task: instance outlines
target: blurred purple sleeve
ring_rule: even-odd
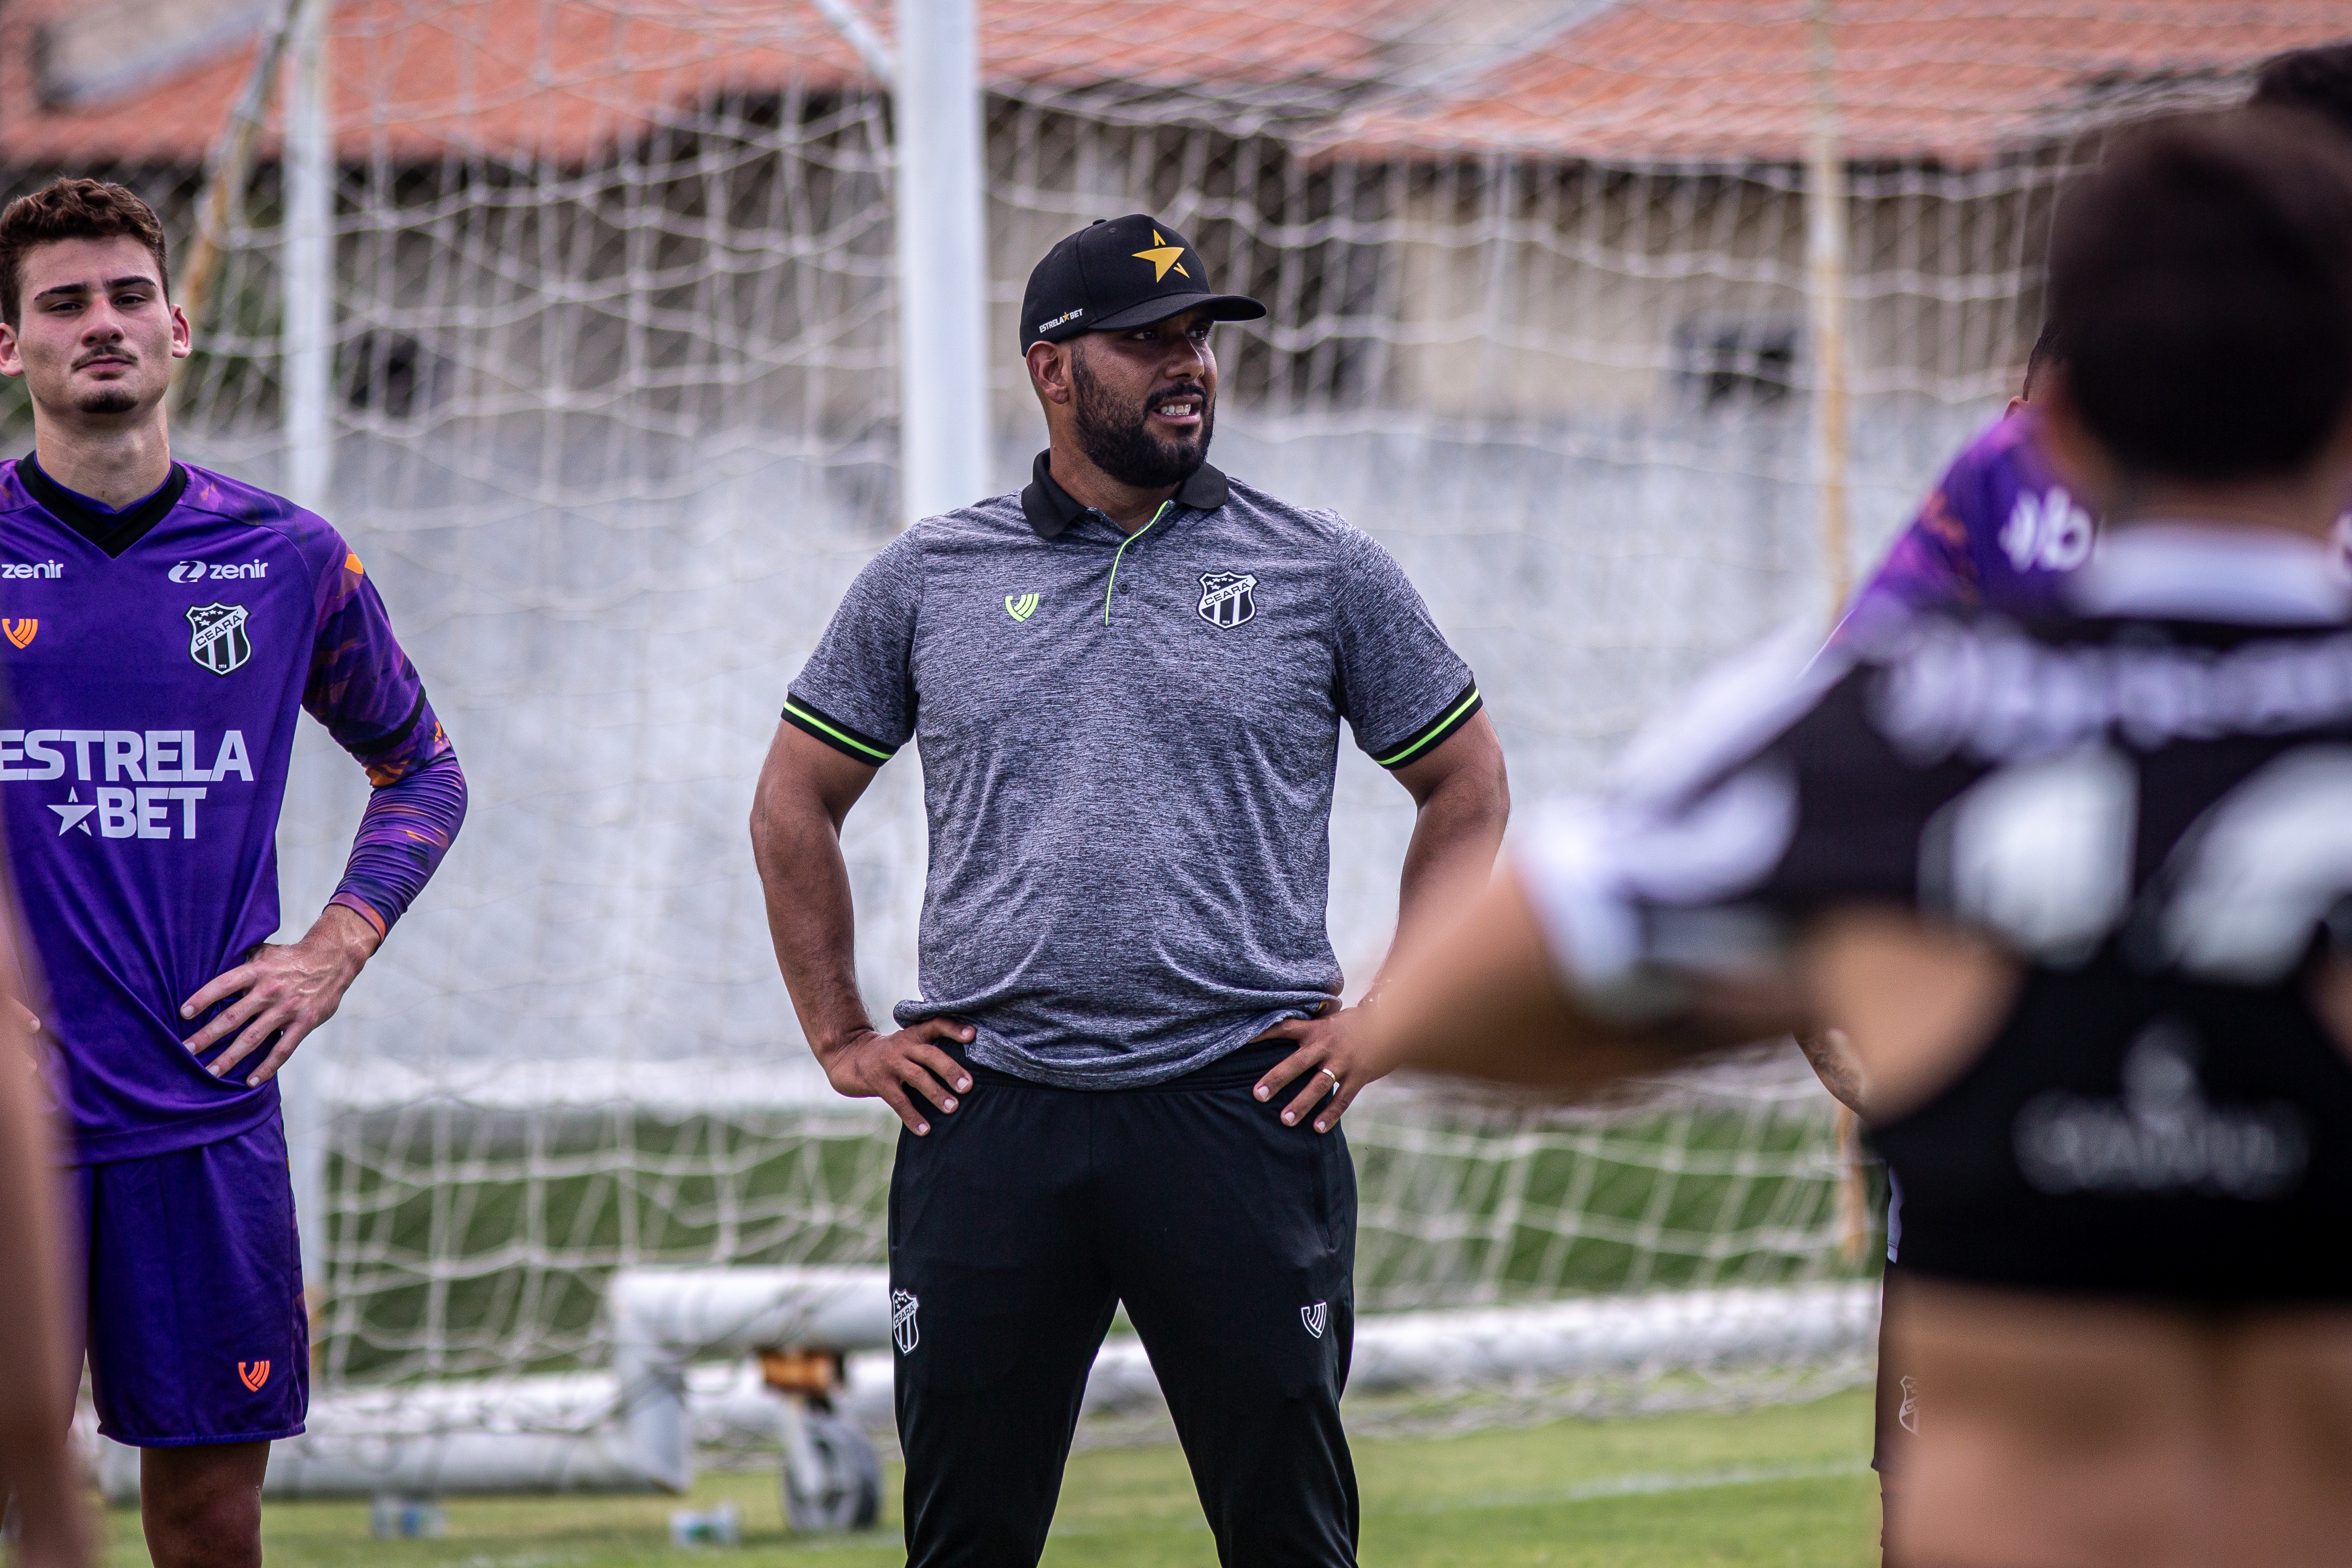
[[[462,826],[467,800],[464,773],[415,669],[394,637],[384,605],[355,554],[346,548],[320,584],[318,626],[303,701],[305,708],[366,770],[373,788],[340,884],[330,902],[353,910],[384,933],[399,920],[433,874]]]
[[[2012,616],[2043,613],[2056,606],[2062,584],[2087,557],[2095,525],[2067,495],[2040,444],[2038,418],[2029,407],[1996,419],[1982,430],[1945,470],[1881,565],[1853,601],[1831,641],[1833,647],[1860,644],[1919,614],[1964,614],[1981,610]]]
[[[1950,503],[1948,473],[1924,502],[1916,517],[1898,537],[1875,573],[1855,596],[1830,641],[1833,647],[1865,642],[1890,626],[1926,612],[1974,608],[1981,603],[1981,584],[1970,550],[1967,525]]]

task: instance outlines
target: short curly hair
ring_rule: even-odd
[[[153,258],[166,298],[170,289],[167,240],[160,219],[145,201],[123,185],[85,177],[64,177],[12,202],[0,214],[0,320],[13,327],[20,322],[22,260],[37,245],[70,239],[100,239],[128,237],[141,241]]]
[[[2259,108],[2148,126],[2127,133],[2058,209],[2050,258],[2051,313],[2063,342],[2070,386],[2086,426],[2126,468],[2144,475],[2218,482],[2294,474],[2312,462],[2352,405],[2352,146],[2305,110]]]
[[[2296,51],[2273,58],[2260,70],[2251,101],[2257,106],[2306,110],[2326,118],[2339,132],[2352,136],[2352,44],[2336,44]]]

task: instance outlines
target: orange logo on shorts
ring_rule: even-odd
[[[268,1380],[271,1364],[268,1359],[252,1363],[239,1362],[238,1372],[240,1379],[249,1391],[258,1392]]]

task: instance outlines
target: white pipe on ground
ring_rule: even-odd
[[[687,1489],[698,1444],[777,1436],[781,1405],[748,1356],[758,1350],[800,1344],[844,1352],[848,1383],[838,1403],[849,1417],[872,1427],[890,1420],[894,1366],[887,1272],[877,1268],[723,1268],[621,1271],[609,1287],[615,1357],[614,1370],[339,1394],[313,1401],[309,1435],[275,1445],[265,1493],[272,1497]],[[1736,1289],[1585,1299],[1528,1306],[1371,1315],[1356,1321],[1349,1385],[1354,1393],[1434,1390],[1730,1367],[1810,1364],[1867,1352],[1875,1332],[1879,1292],[1873,1281]],[[1147,1355],[1137,1339],[1118,1335],[1102,1346],[1090,1373],[1082,1408],[1092,1414],[1140,1407],[1161,1398]],[[110,1499],[136,1498],[136,1454],[106,1444],[100,1481]],[[694,1365],[725,1357],[733,1366]]]

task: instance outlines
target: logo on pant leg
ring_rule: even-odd
[[[919,1338],[916,1318],[919,1305],[919,1299],[908,1290],[893,1290],[891,1300],[892,1338],[900,1352],[908,1354],[917,1347]]]
[[[1328,1321],[1328,1301],[1318,1301],[1299,1310],[1302,1322],[1311,1336],[1318,1340],[1324,1336]]]
[[[272,1363],[268,1359],[250,1363],[241,1362],[237,1363],[239,1379],[249,1391],[258,1392],[268,1380]]]

